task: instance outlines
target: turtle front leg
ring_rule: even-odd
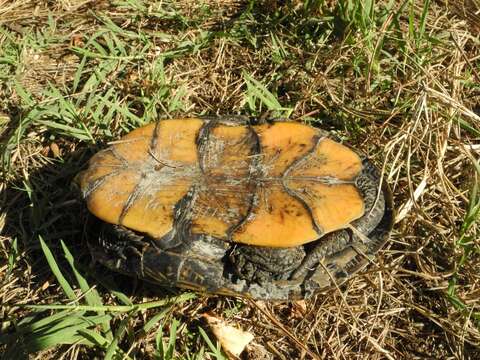
[[[310,273],[315,271],[320,265],[320,261],[344,249],[348,246],[353,243],[352,234],[347,230],[340,230],[325,236],[319,240],[320,243],[314,246],[314,248],[309,251],[303,261],[293,273],[291,279],[295,280],[305,278]],[[335,270],[332,268],[337,268],[333,262],[329,264],[325,264],[329,270]],[[338,270],[342,269],[335,269]]]
[[[113,270],[121,272],[128,275],[137,274],[141,276],[143,273],[143,253],[148,245],[145,241],[144,236],[138,234],[122,226],[105,223],[102,226],[97,242],[92,241],[88,243],[93,256],[93,260],[98,262]]]
[[[303,283],[303,289],[307,297],[317,292],[318,290],[327,288],[335,284],[339,285],[343,282],[367,263],[366,257],[369,257],[370,253],[368,246],[362,240],[349,229],[334,232],[320,239],[320,243],[315,245],[307,254],[303,262],[293,273],[290,280],[295,281],[299,281]]]
[[[363,172],[355,179],[357,187],[362,194],[365,205],[365,211],[363,216],[352,223],[350,229],[339,230],[323,236],[308,254],[301,265],[293,274],[291,279],[300,279],[315,271],[320,265],[320,261],[326,258],[324,265],[332,274],[333,278],[342,278],[349,272],[343,269],[347,266],[357,271],[357,257],[350,253],[356,253],[364,258],[366,254],[374,253],[385,241],[385,234],[393,217],[392,212],[386,205],[386,196],[389,192],[384,183],[382,188],[378,189],[378,182],[380,175],[372,163],[362,156]],[[344,256],[344,251],[352,256],[348,261]]]

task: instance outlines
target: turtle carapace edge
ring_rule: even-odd
[[[98,238],[88,242],[94,258],[109,268],[164,286],[174,286],[212,293],[253,297],[257,299],[285,300],[305,298],[321,290],[342,282],[365,265],[387,241],[393,222],[393,207],[391,193],[379,170],[361,153],[333,140],[326,131],[297,122],[281,121],[253,125],[246,119],[235,116],[162,120],[134,130],[112,145],[93,156],[88,165],[76,178],[89,211],[103,223]]]

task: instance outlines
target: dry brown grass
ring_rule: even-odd
[[[126,104],[139,116],[145,113],[140,97],[153,97],[160,88],[150,76],[159,52],[173,49],[183,42],[199,43],[198,49],[182,52],[168,60],[164,67],[169,96],[156,104],[156,113],[164,117],[204,113],[249,113],[260,116],[269,112],[263,107],[254,111],[246,106],[244,71],[259,80],[278,97],[280,104],[293,108],[292,119],[322,119],[319,123],[367,153],[383,170],[394,193],[397,212],[396,224],[391,240],[366,270],[340,287],[300,303],[283,304],[241,301],[217,296],[202,296],[185,304],[173,306],[168,316],[181,319],[177,348],[180,356],[186,347],[198,352],[200,342],[191,340],[202,313],[209,311],[257,335],[244,357],[254,359],[480,359],[480,283],[479,228],[475,222],[468,228],[466,245],[459,244],[473,187],[480,182],[474,165],[480,154],[480,52],[477,23],[480,7],[477,1],[432,2],[426,18],[424,36],[418,41],[408,36],[411,10],[419,27],[423,2],[416,1],[396,18],[390,11],[378,25],[363,31],[357,19],[342,34],[338,28],[322,43],[312,44],[305,33],[320,37],[329,31],[327,16],[338,16],[337,1],[328,1],[323,10],[301,15],[302,1],[282,5],[267,1],[254,4],[252,16],[243,17],[249,4],[241,1],[210,2],[211,14],[204,16],[198,2],[184,1],[166,6],[180,16],[157,18],[152,7],[145,13],[125,9],[106,1],[0,1],[0,59],[12,55],[19,63],[0,62],[0,133],[5,147],[3,181],[0,185],[0,334],[13,331],[14,322],[30,313],[14,305],[21,303],[65,303],[65,297],[40,252],[36,235],[43,235],[57,254],[60,239],[64,239],[82,263],[88,265],[88,254],[82,242],[83,222],[80,205],[67,188],[71,179],[91,154],[93,145],[39,120],[52,119],[52,115],[40,115],[27,123],[22,122],[35,109],[60,102],[44,92],[49,83],[55,85],[66,99],[78,100],[82,90],[71,91],[73,79],[82,58],[71,47],[82,47],[103,25],[99,18],[108,18],[124,30],[144,33],[154,45],[146,51],[140,61],[130,60],[111,70],[96,91],[100,95],[115,87],[117,103]],[[94,123],[90,113],[81,113],[87,102],[79,101],[76,123],[57,118],[51,120],[73,126],[82,122],[101,143],[139,125],[117,113],[108,124]],[[155,345],[155,330],[141,336],[134,333],[151,315],[150,311],[129,320],[129,331],[136,341],[120,343],[132,358],[152,358]],[[63,346],[36,354],[36,358],[91,358],[102,351],[77,345]],[[122,289],[130,294],[135,304],[153,297],[142,284],[132,285],[121,277]],[[83,81],[106,60],[93,58],[84,69]],[[137,39],[125,37],[132,55],[141,49]],[[102,290],[103,301],[108,304],[117,301],[108,291]],[[33,99],[29,104],[19,92],[16,80]],[[38,31],[44,33],[45,44],[38,45]],[[312,24],[303,21],[309,16],[322,19]],[[198,40],[206,31],[211,38],[204,42]],[[13,251],[13,240],[17,239],[18,251]],[[169,108],[175,98],[181,105]],[[54,26],[48,26],[49,17],[54,19]],[[274,17],[275,10],[285,18]]]

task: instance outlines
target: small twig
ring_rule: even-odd
[[[476,114],[472,111],[451,97],[443,93],[433,89],[427,86],[426,89],[428,93],[432,96],[436,98],[446,105],[453,107],[460,112],[465,116],[477,122],[480,122],[480,116]]]
[[[459,45],[452,33],[450,33],[450,37],[451,39],[454,43],[457,49],[461,54],[464,60],[466,61],[470,68],[477,82],[480,83],[480,76],[476,70],[476,67],[472,65],[470,61],[463,50]]]
[[[299,347],[309,354],[313,359],[319,360],[321,359],[319,355],[314,353],[302,342],[296,337],[287,329],[269,312],[258,304],[257,302],[252,299],[248,298],[248,301],[259,310],[277,326],[288,337]]]
[[[169,165],[163,162],[156,157],[157,156],[153,154],[153,153],[149,148],[148,153],[149,155],[160,164],[167,167],[174,168],[178,168],[175,166]]]

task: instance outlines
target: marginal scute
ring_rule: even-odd
[[[268,188],[259,191],[259,199],[257,207],[254,208],[252,213],[244,224],[237,229],[231,238],[236,242],[258,246],[277,247],[291,247],[301,245],[316,239],[320,236],[314,229],[309,211],[299,200],[293,197],[283,190],[280,184],[269,184]]]

